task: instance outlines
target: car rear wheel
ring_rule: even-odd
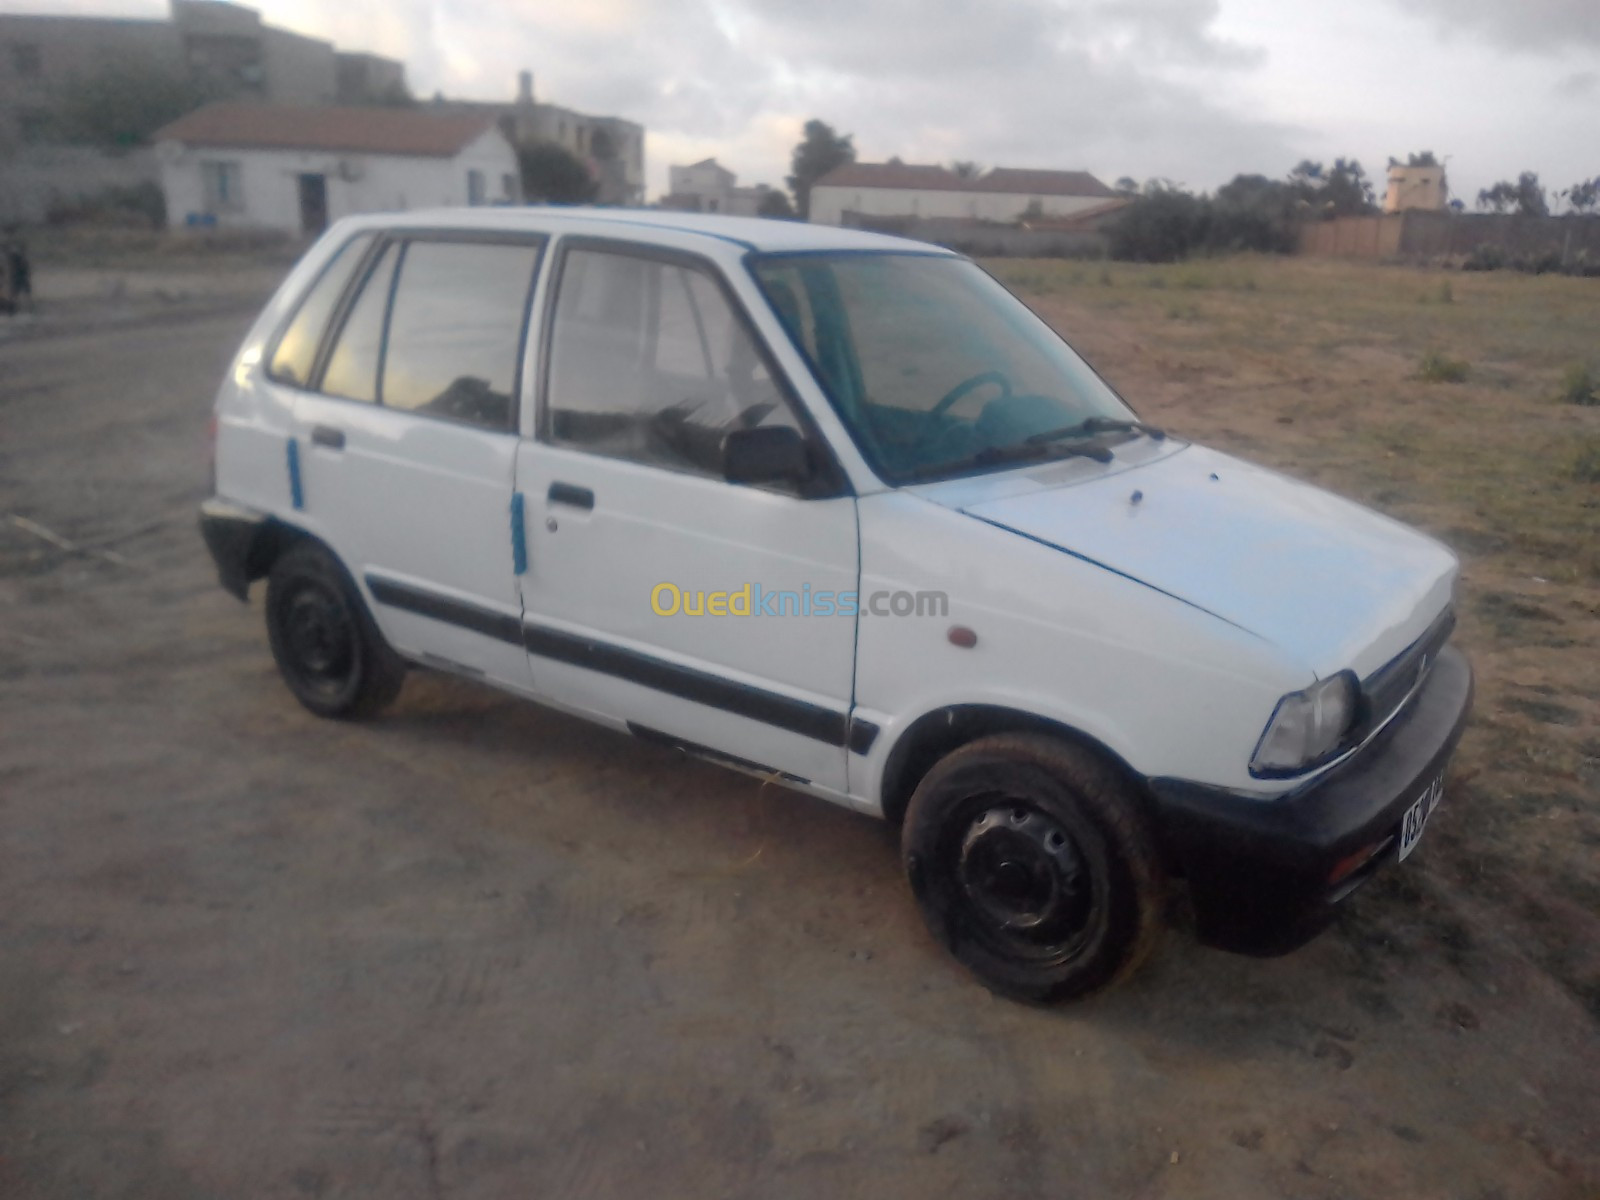
[[[1130,975],[1152,948],[1161,928],[1164,885],[1152,836],[1132,790],[1113,767],[1082,747],[1041,735],[1007,734],[980,739],[951,753],[925,776],[909,803],[902,835],[903,862],[919,905],[932,934],[991,990],[1018,999],[1049,1003],[1084,995]]]
[[[285,551],[273,565],[268,578],[266,620],[273,655],[285,683],[303,705],[318,716],[342,718],[371,715],[394,700],[406,674],[404,661],[383,640],[353,583],[336,558],[320,544],[302,541]]]

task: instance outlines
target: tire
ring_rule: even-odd
[[[335,556],[321,544],[302,540],[277,557],[269,573],[266,602],[266,623],[273,656],[286,685],[303,706],[318,716],[332,718],[360,718],[376,713],[396,698],[405,677],[405,663],[384,640],[351,579]]]
[[[991,990],[1011,998],[1043,1003],[1084,996],[1128,977],[1151,951],[1162,929],[1165,885],[1152,835],[1135,794],[1116,769],[1083,747],[1037,734],[1006,734],[981,738],[949,754],[925,775],[908,806],[902,833],[902,859],[913,891],[932,935]]]

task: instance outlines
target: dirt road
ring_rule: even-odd
[[[933,1196],[1575,1198],[1600,1194],[1600,1047],[1593,1018],[1504,936],[1478,931],[1465,952],[1441,918],[1428,847],[1363,895],[1343,925],[1293,957],[1266,962],[1227,957],[1174,935],[1132,984],[1076,1007],[1039,1011],[990,998],[930,942],[899,876],[893,833],[873,822],[462,683],[418,674],[388,715],[365,726],[319,722],[300,709],[273,675],[257,604],[245,608],[217,589],[192,519],[205,485],[204,425],[210,396],[260,287],[192,305],[151,300],[130,319],[94,321],[94,310],[0,343],[0,1198],[113,1197]],[[11,520],[39,524],[79,548],[70,552]]]

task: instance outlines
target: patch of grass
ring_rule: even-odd
[[[1429,349],[1423,355],[1419,365],[1418,378],[1426,382],[1435,383],[1460,383],[1465,382],[1470,372],[1469,364],[1463,360],[1453,358],[1438,349]]]
[[[1558,397],[1562,402],[1582,406],[1591,406],[1600,405],[1600,381],[1586,362],[1577,362],[1569,365],[1564,373]]]
[[[1108,287],[1113,286],[1113,279],[1110,267],[1102,266],[1098,281],[1100,285]]]
[[[1169,320],[1197,320],[1200,316],[1200,311],[1198,305],[1191,303],[1185,304],[1173,303],[1166,308],[1166,315]]]
[[[1600,438],[1589,438],[1580,447],[1574,459],[1571,470],[1572,477],[1579,482],[1600,483]]]

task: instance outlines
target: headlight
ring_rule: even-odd
[[[1313,765],[1336,749],[1355,720],[1359,687],[1352,673],[1346,671],[1320,681],[1308,688],[1285,696],[1279,702],[1258,744],[1250,764],[1251,774],[1266,775],[1301,770]]]

